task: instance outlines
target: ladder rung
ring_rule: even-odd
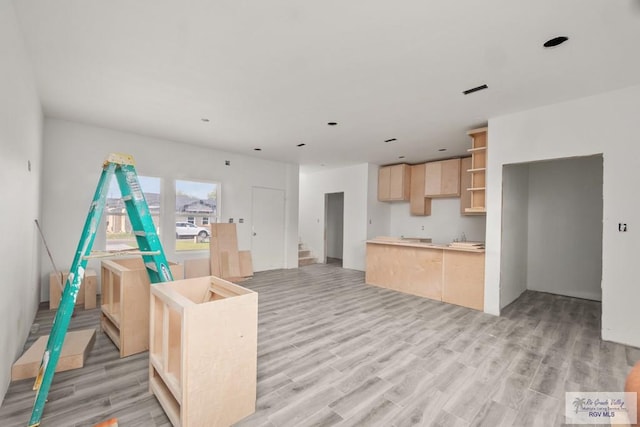
[[[137,236],[146,237],[147,233],[144,231],[134,231],[134,234]]]
[[[145,263],[146,268],[150,269],[156,272],[158,272],[157,265],[156,267],[155,263],[147,262],[149,263]]]
[[[132,196],[130,195],[125,195],[127,196],[123,196],[122,199],[123,201],[127,201],[132,200]]]

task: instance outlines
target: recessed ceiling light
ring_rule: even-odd
[[[385,140],[385,143],[393,143],[397,142],[397,139],[396,138],[393,138]]]
[[[211,119],[206,118],[201,118],[201,121],[206,123],[211,121],[209,120]]]
[[[399,156],[398,159],[403,159],[406,157],[404,156]]]
[[[553,38],[546,41],[543,45],[546,48],[550,48],[555,47],[567,41],[569,37],[563,36],[560,36]]]
[[[331,126],[335,126],[339,123],[335,122],[328,122],[327,125]]]
[[[438,151],[443,152],[447,150],[446,148],[442,148],[438,149]]]
[[[305,143],[301,143],[296,145],[298,146],[296,147],[302,147],[306,145]]]
[[[260,148],[254,148],[254,151],[262,151],[262,149]]]
[[[462,92],[465,96],[466,95],[479,91],[486,89],[488,89],[488,85],[484,84],[470,89],[468,89]]]

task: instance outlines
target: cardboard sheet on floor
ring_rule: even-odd
[[[55,372],[60,372],[84,367],[83,366],[86,358],[95,340],[95,329],[82,330],[67,332]],[[12,381],[28,378],[36,378],[49,336],[47,335],[39,338],[12,366]]]

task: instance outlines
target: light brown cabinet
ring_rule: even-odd
[[[410,197],[410,185],[411,175],[410,166],[407,164],[399,164],[395,165],[380,167],[378,179],[378,201],[408,201]]]
[[[411,171],[410,200],[410,214],[416,216],[427,216],[431,214],[431,199],[425,197],[425,172],[426,164],[418,164],[410,167]]]
[[[484,251],[459,249],[446,246],[412,242],[403,242],[375,239],[366,242],[366,260],[365,283],[436,300],[471,308],[482,311],[484,307],[484,269],[485,255]]]
[[[460,197],[460,158],[446,160],[426,163],[425,174],[425,190],[424,195],[427,197]]]
[[[468,150],[471,154],[471,167],[466,170],[470,175],[470,181],[469,186],[464,190],[470,193],[470,206],[465,208],[465,212],[471,214],[475,213],[480,214],[486,213],[486,176],[488,136],[487,128],[485,127],[469,131],[468,134],[472,139],[472,147]]]

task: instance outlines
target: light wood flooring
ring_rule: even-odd
[[[599,340],[601,308],[597,302],[528,291],[496,317],[473,310],[365,285],[363,272],[319,264],[296,269],[258,273],[242,285],[259,292],[258,393],[256,413],[236,425],[241,426],[406,426],[410,425],[459,426],[551,426],[564,424],[564,391],[621,391],[629,369],[640,357],[640,350]],[[121,426],[164,426],[171,425],[154,397],[148,393],[148,353],[119,359],[117,350],[105,335],[100,332],[84,369],[56,373],[41,426],[88,426],[116,416]],[[0,426],[25,426],[29,420],[34,396],[31,379],[12,383],[0,408]],[[98,328],[99,310],[78,311],[71,323],[71,329]],[[28,346],[39,336],[48,333],[53,317],[52,311],[40,310],[35,321],[40,329],[29,338]]]

